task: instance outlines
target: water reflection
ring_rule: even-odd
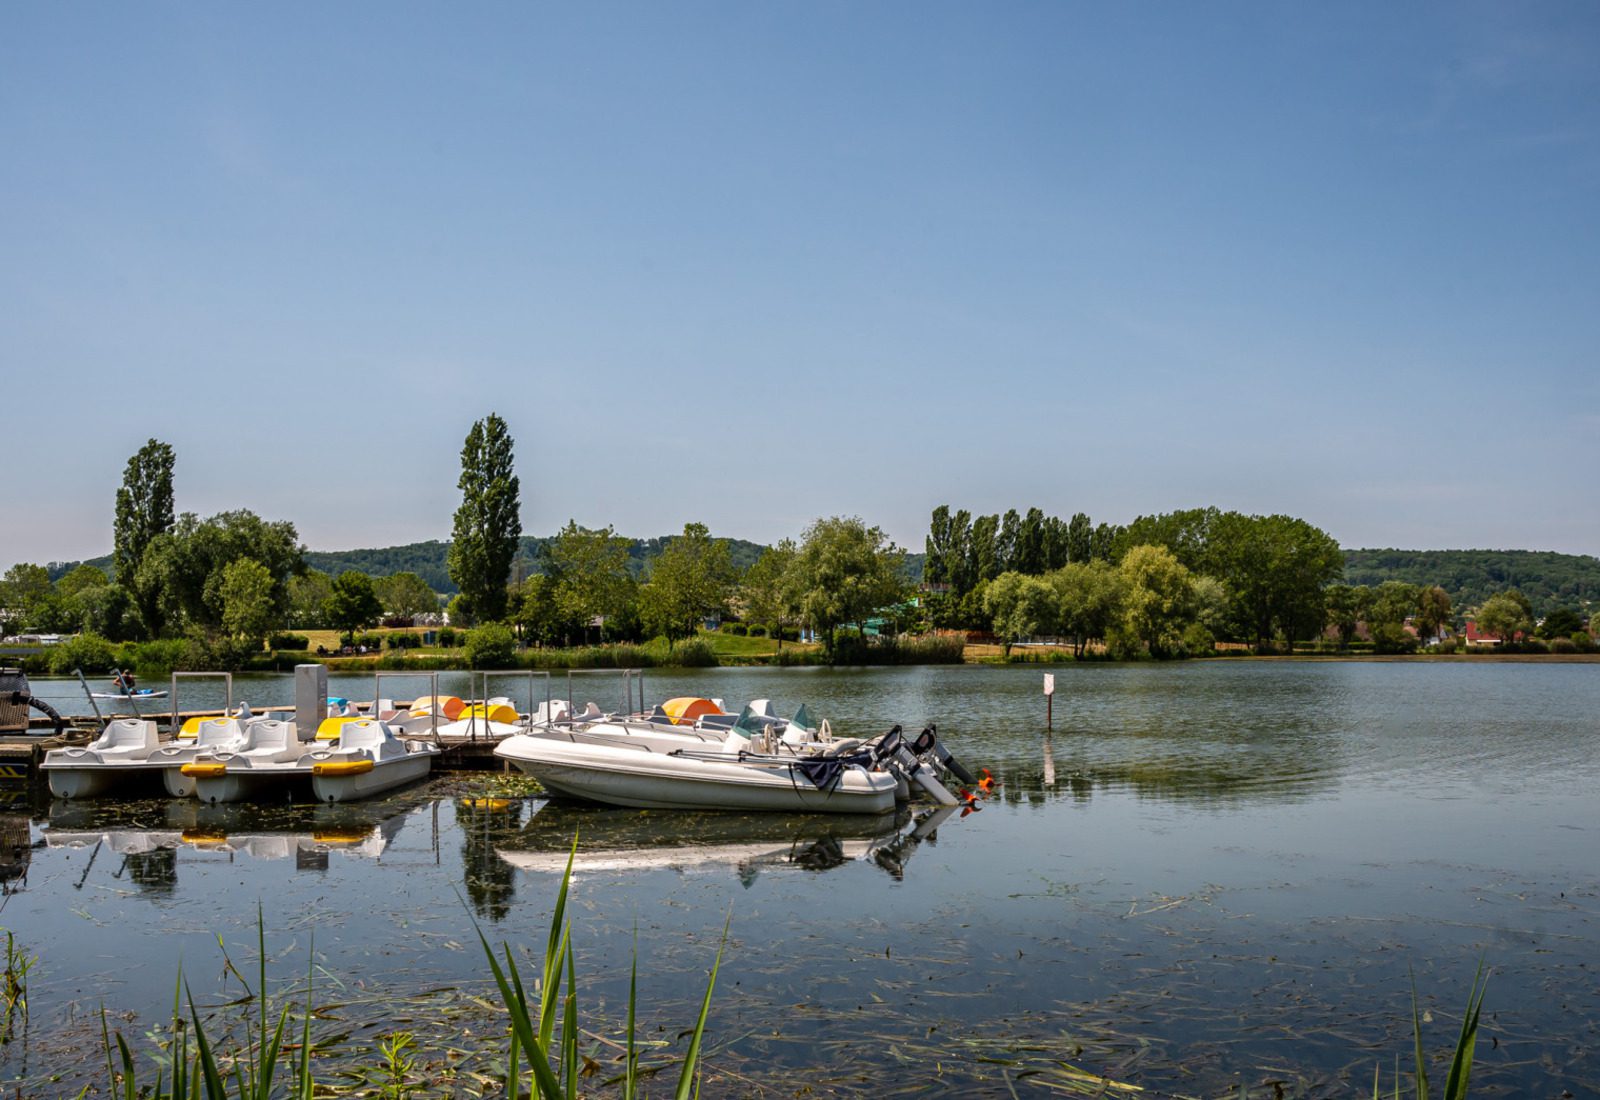
[[[393,841],[410,814],[389,806],[383,817],[346,803],[295,807],[264,807],[241,803],[214,805],[170,799],[127,801],[51,802],[43,823],[42,842],[48,848],[91,849],[90,858],[79,881],[80,888],[101,852],[121,859],[112,879],[127,878],[146,893],[170,893],[177,882],[179,852],[248,856],[256,860],[294,859],[299,870],[327,870],[327,853],[337,851],[376,860]]]
[[[25,886],[27,873],[31,862],[32,848],[29,821],[25,814],[8,813],[0,815],[0,896],[7,896]]]
[[[526,826],[497,846],[496,853],[511,868],[545,874],[560,874],[565,870],[575,834],[582,838],[573,863],[574,875],[668,870],[686,874],[732,872],[747,889],[763,872],[787,870],[822,872],[857,862],[870,862],[898,880],[904,876],[906,863],[921,843],[935,840],[938,826],[953,813],[953,808],[899,812],[894,815],[761,815],[643,811],[551,802],[538,805]]]
[[[455,798],[456,822],[462,833],[462,855],[467,895],[475,914],[493,922],[500,922],[510,913],[516,885],[515,869],[497,856],[496,847],[514,839],[523,822],[525,803],[522,799],[486,796]]]

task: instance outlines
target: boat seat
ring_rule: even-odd
[[[289,749],[295,737],[294,727],[292,723],[276,719],[261,719],[247,724],[244,733],[244,743],[240,751],[249,752],[272,751],[285,751]]]
[[[154,750],[159,744],[159,736],[156,723],[149,720],[133,718],[123,718],[112,720],[90,748],[100,751],[114,750],[124,752],[135,750]]]
[[[232,745],[242,737],[243,731],[237,719],[231,718],[210,718],[202,721],[197,728],[195,743],[197,748],[214,747],[221,745]]]
[[[385,726],[380,722],[369,719],[346,722],[341,729],[338,737],[337,748],[341,750],[362,749],[377,749],[391,736]]]

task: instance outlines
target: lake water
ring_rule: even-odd
[[[472,997],[489,993],[474,920],[492,942],[537,955],[572,832],[581,834],[573,897],[583,1005],[610,1035],[625,1012],[629,960],[638,937],[642,1031],[661,1042],[658,1061],[681,1051],[726,919],[732,919],[707,1038],[707,1095],[967,1093],[1071,1095],[1073,1067],[1172,1096],[1240,1095],[1350,1096],[1409,1060],[1413,976],[1430,1052],[1449,1050],[1479,961],[1490,969],[1473,1096],[1600,1096],[1600,667],[1593,664],[1196,662],[1169,666],[1057,666],[1053,732],[1046,733],[1039,670],[983,667],[851,671],[734,669],[648,675],[647,696],[771,697],[785,714],[801,703],[851,734],[932,722],[966,764],[990,768],[1002,786],[978,813],[941,820],[729,817],[575,809],[506,789],[498,801],[479,800],[491,778],[449,777],[358,807],[213,807],[165,802],[11,807],[10,828],[34,841],[0,905],[0,924],[41,959],[29,979],[31,1021],[25,1035],[0,1050],[4,1077],[32,1095],[69,1095],[95,1075],[101,1004],[131,1036],[165,1018],[179,967],[200,1001],[217,1004],[240,994],[217,943],[253,982],[257,907],[264,913],[271,974],[287,990],[302,984],[314,956],[321,1029],[354,1044],[401,1029],[458,1049],[429,1065],[430,1095],[472,1095],[497,1023]],[[292,701],[288,677],[237,678],[234,693],[258,705]],[[620,704],[618,676],[584,676],[577,697]],[[37,681],[41,695],[84,710],[76,684]],[[370,698],[371,675],[333,680],[336,693]],[[443,691],[466,691],[465,674],[440,676]],[[422,686],[386,683],[385,693],[407,698]],[[186,710],[208,689],[184,686]]]

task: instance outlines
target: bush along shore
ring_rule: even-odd
[[[422,645],[420,633],[400,631],[343,636],[336,645],[313,646],[306,635],[278,635],[270,640],[278,645],[269,650],[252,650],[199,636],[143,642],[113,643],[89,633],[22,657],[23,668],[33,674],[69,675],[79,669],[92,677],[125,668],[150,681],[176,670],[282,672],[300,663],[323,662],[334,671],[512,669],[702,668],[745,665],[778,666],[960,664],[965,658],[965,641],[959,634],[877,638],[840,633],[830,654],[819,646],[712,632],[673,642],[660,638],[641,644],[619,643],[566,647],[521,645],[512,630],[498,623],[469,630],[439,630],[432,645]]]

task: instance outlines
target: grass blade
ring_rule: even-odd
[[[732,912],[730,908],[725,924],[718,952],[711,971],[703,1001],[685,1058],[675,1094],[675,1100],[689,1100],[699,1059],[705,1024],[708,1017],[713,993],[731,922]]]
[[[1487,984],[1487,976],[1481,961],[1474,977],[1466,1011],[1446,1082],[1444,1096],[1445,1100],[1465,1100],[1469,1082],[1482,1003]]]

